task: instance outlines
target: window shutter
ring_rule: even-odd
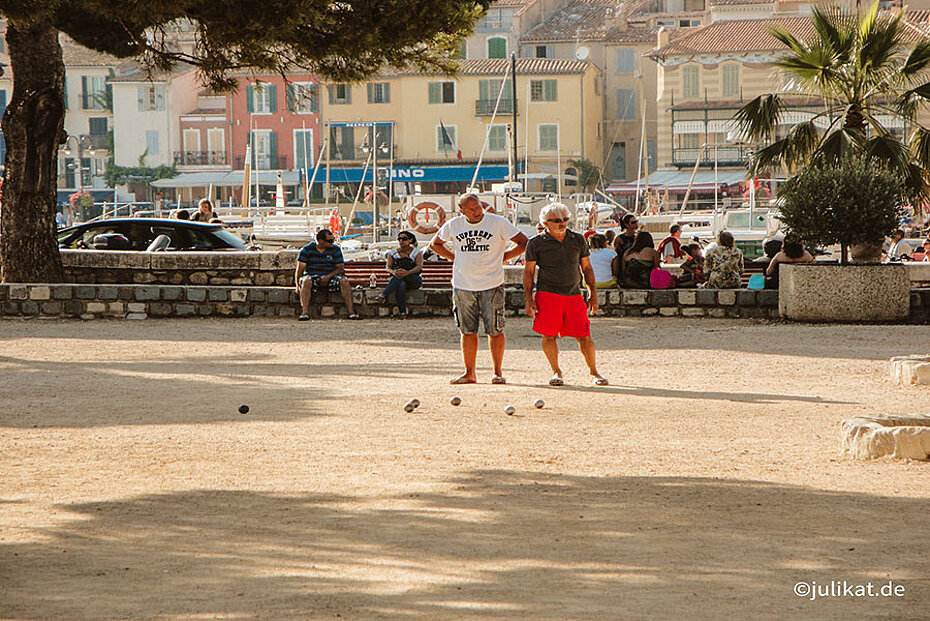
[[[297,102],[297,95],[294,88],[296,88],[294,84],[285,84],[286,107],[287,111],[292,113],[296,111],[297,107],[296,100]]]
[[[144,87],[139,86],[137,90],[138,111],[145,111],[145,91]]]
[[[267,85],[266,87],[269,91],[269,99],[270,113],[274,114],[277,110],[277,97],[276,95],[277,89],[275,85]]]
[[[351,94],[352,90],[350,85],[346,83],[345,88],[345,103],[350,105],[351,101]]]
[[[80,108],[85,109],[89,109],[89,99],[87,83],[88,83],[88,76],[81,76],[82,87],[81,92],[81,98],[82,100]]]
[[[247,98],[247,112],[251,114],[254,112],[254,86],[248,84],[246,96]]]
[[[369,104],[373,103],[374,99],[374,86],[372,83],[368,83],[367,86],[367,100]]]
[[[550,101],[552,102],[557,101],[557,80],[545,80],[545,101]]]
[[[428,86],[428,102],[431,104],[436,104],[440,103],[441,91],[441,84],[438,82],[430,82]]]
[[[277,134],[273,131],[269,131],[269,153],[271,164],[272,169],[278,169],[277,140]]]
[[[328,86],[329,98],[329,102],[331,105],[335,103],[335,98],[337,85],[333,84]]]
[[[390,83],[383,83],[383,103],[390,103]]]
[[[156,99],[155,106],[156,110],[161,111],[165,110],[165,88],[160,86],[156,88],[155,93]]]

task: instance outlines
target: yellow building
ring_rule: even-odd
[[[395,169],[449,169],[444,178],[426,173],[418,177],[395,176],[395,180],[435,182],[439,191],[456,191],[464,187],[460,182],[471,180],[465,168],[473,170],[483,151],[482,164],[494,166],[494,179],[484,176],[484,181],[504,181],[508,159],[514,157],[510,135],[516,110],[517,157],[529,175],[527,189],[540,189],[545,176],[557,181],[559,168],[568,168],[568,160],[594,157],[603,150],[599,132],[601,103],[596,81],[597,68],[583,60],[517,59],[516,100],[515,106],[511,79],[504,80],[510,68],[509,59],[476,59],[460,61],[460,72],[453,77],[410,71],[389,70],[362,84],[329,84],[322,95],[321,112],[329,137],[330,175],[340,167],[357,168],[365,163],[372,144],[370,123],[378,123],[379,170],[392,161]]]

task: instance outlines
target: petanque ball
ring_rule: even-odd
[[[543,408],[545,404],[543,400],[541,399],[537,399],[534,403],[535,408],[539,409]]]
[[[418,399],[414,398],[415,399],[411,399],[410,404],[411,404],[415,407],[413,408],[417,408],[420,406],[420,402]]]
[[[509,405],[504,410],[506,414],[511,416],[515,414],[516,410],[514,406],[510,405]]]
[[[409,413],[414,411],[415,410],[415,406],[411,403],[407,403],[404,407],[405,412]]]
[[[460,405],[462,401],[459,397],[455,396],[450,399],[450,401],[451,405],[455,406],[459,406]]]
[[[248,413],[250,411],[250,407],[245,404],[241,404],[238,409],[239,413],[244,414]]]

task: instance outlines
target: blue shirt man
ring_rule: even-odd
[[[329,229],[323,229],[317,233],[316,242],[309,243],[300,251],[295,272],[295,280],[301,303],[301,313],[298,321],[310,320],[309,307],[313,292],[321,288],[340,293],[347,307],[349,319],[361,319],[355,312],[349,280],[344,276],[344,260],[341,250],[335,243],[335,237]]]

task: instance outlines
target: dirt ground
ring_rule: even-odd
[[[2,320],[0,336],[0,619],[587,619],[926,619],[930,598],[930,464],[896,461],[856,462],[840,454],[839,422],[855,414],[930,411],[930,388],[893,386],[886,378],[888,357],[930,350],[930,328],[914,326],[817,326],[729,320],[597,319],[594,328],[601,371],[613,385],[591,387],[575,343],[562,342],[567,387],[551,388],[539,341],[527,320],[509,320],[505,386],[491,386],[488,353],[479,352],[479,386],[453,387],[446,382],[460,372],[457,335],[451,320],[345,321],[243,320],[110,321]],[[846,586],[903,584],[903,596],[812,597],[795,595],[796,583],[830,585],[840,595]],[[411,414],[402,407],[413,396],[423,404]]]

